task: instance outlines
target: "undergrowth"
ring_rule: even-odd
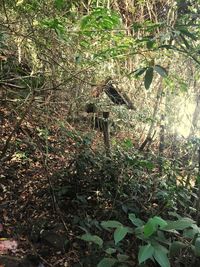
[[[106,156],[104,148],[92,149],[92,140],[87,136],[75,143],[76,149],[66,169],[54,175],[62,178],[60,184],[55,188],[60,207],[66,211],[66,201],[70,199],[76,212],[72,211],[71,222],[76,230],[76,235],[80,248],[80,257],[83,265],[75,264],[75,266],[94,266],[94,261],[98,267],[111,266],[158,266],[191,266],[198,262],[199,248],[199,236],[200,230],[196,224],[196,212],[197,188],[189,183],[187,177],[180,182],[180,174],[184,176],[183,163],[181,157],[171,160],[166,156],[162,158],[163,166],[162,176],[159,172],[159,158],[155,152],[142,152],[135,148],[131,141],[127,139],[112,148],[112,153],[110,157]],[[195,168],[191,176],[195,180]]]

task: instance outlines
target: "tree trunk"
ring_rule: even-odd
[[[157,92],[155,104],[153,113],[152,117],[152,121],[148,131],[147,136],[143,143],[141,145],[139,149],[142,150],[146,147],[146,145],[151,143],[152,141],[152,135],[154,131],[155,122],[155,118],[157,114],[160,104],[162,98],[162,94],[163,90],[162,87],[162,83],[161,81]]]

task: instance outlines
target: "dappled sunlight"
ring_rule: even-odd
[[[193,115],[195,110],[196,104],[195,102],[191,103],[191,101],[187,101],[187,99],[184,104],[185,105],[180,105],[179,102],[178,102],[176,107],[174,107],[177,113],[177,121],[172,122],[174,123],[173,131],[179,135],[185,138],[188,138],[190,134],[191,130],[192,124]]]

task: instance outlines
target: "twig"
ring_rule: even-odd
[[[51,267],[55,267],[54,266],[44,259],[37,251],[35,247],[31,241],[27,238],[28,239],[26,239],[29,244],[31,247],[35,255],[37,255],[41,260],[42,261],[47,265]]]
[[[0,160],[2,160],[4,157],[7,151],[14,134],[16,133],[26,116],[30,110],[30,108],[35,99],[34,98],[34,94],[33,94],[23,113],[21,117],[17,123],[16,123],[14,128],[13,130],[8,137],[4,146],[2,150],[2,152],[0,156]]]

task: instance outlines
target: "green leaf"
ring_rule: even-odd
[[[153,67],[149,67],[146,71],[144,79],[144,84],[146,89],[149,89],[151,85],[153,78]]]
[[[166,254],[170,253],[169,252],[169,251],[165,246],[158,244],[160,243],[155,242],[151,244],[153,245],[152,246],[157,250],[161,251]]]
[[[116,259],[110,258],[104,258],[98,263],[97,267],[110,267],[114,266],[114,264],[118,261]]]
[[[100,246],[98,247],[102,247],[103,243],[103,241],[99,236],[95,235],[91,235],[90,233],[86,233],[79,237],[79,239],[83,240],[87,242],[91,242],[96,244]]]
[[[145,237],[149,237],[154,233],[157,231],[159,225],[160,227],[160,229],[165,229],[166,226],[167,228],[167,222],[161,218],[156,216],[153,216],[155,217],[149,219],[147,223],[145,224],[144,229],[144,235]]]
[[[167,258],[167,253],[160,249],[154,248],[155,249],[153,255],[153,256],[157,262],[158,262],[161,267],[170,267],[170,263],[168,257]]]
[[[90,20],[90,16],[84,16],[82,19],[80,24],[81,30],[85,30],[86,29],[88,24],[89,24]]]
[[[170,212],[170,210],[168,213],[169,215],[179,219],[180,218],[182,217],[177,213],[175,212]]]
[[[168,76],[168,74],[166,69],[159,65],[156,65],[155,64],[154,69],[160,76],[164,77],[164,78]]]
[[[134,74],[135,77],[137,78],[143,74],[147,69],[147,67],[143,68],[140,68],[130,73],[129,75]]]
[[[190,239],[193,239],[197,233],[198,233],[200,232],[195,229],[188,228],[190,229],[184,229],[183,236]]]
[[[65,1],[66,0],[54,0],[54,4],[57,9],[62,9],[64,7]]]
[[[137,32],[139,30],[143,28],[142,24],[138,22],[134,22],[131,26],[133,29],[133,30]]]
[[[101,226],[106,229],[107,228],[117,228],[123,226],[120,222],[113,220],[109,220],[107,221],[103,221],[101,222]]]
[[[120,18],[117,13],[109,9],[99,7],[95,9],[88,15],[83,17],[81,21],[81,25],[79,26],[82,28],[80,29],[85,31],[92,30],[94,34],[96,34],[94,30],[94,29],[99,30],[110,30],[119,25],[120,23]]]
[[[129,258],[129,256],[125,254],[118,254],[117,257],[118,261],[123,262],[127,261]]]
[[[134,225],[138,227],[140,227],[144,225],[144,221],[140,220],[142,219],[136,218],[135,214],[131,213],[130,215],[129,213],[129,218]]]
[[[153,219],[153,221],[155,224],[160,226],[160,230],[161,229],[167,226],[168,222],[167,224],[167,221],[163,220],[161,217],[155,216],[151,219]]]
[[[150,218],[146,224],[145,225],[143,231],[144,231],[144,235],[145,237],[149,237],[154,233],[157,231],[157,226],[154,222],[153,218]]]
[[[170,256],[177,256],[181,251],[181,249],[185,248],[187,245],[182,242],[178,241],[175,241],[171,244],[170,249]]]
[[[124,139],[123,145],[127,148],[133,148],[133,143],[130,139],[126,139],[125,141]]]
[[[196,35],[193,33],[190,32],[190,30],[189,32],[187,28],[181,28],[183,27],[179,28],[179,31],[186,36],[190,38],[191,38],[191,39],[196,41],[197,39]]]
[[[180,36],[187,49],[190,49],[190,46],[188,42],[185,37],[181,34]]]
[[[157,48],[164,48],[168,50],[169,49],[173,49],[175,48],[171,45],[162,45]]]
[[[188,86],[184,81],[180,81],[182,82],[179,82],[179,87],[181,92],[187,92],[188,90]]]
[[[112,248],[109,248],[105,250],[106,253],[110,255],[116,252],[116,249]]]
[[[129,231],[128,227],[121,226],[117,228],[116,229],[114,233],[114,237],[115,245],[122,240],[123,240],[127,233],[129,233]]]
[[[165,228],[164,226],[164,230],[173,230],[171,229],[180,230],[184,230],[186,228],[190,227],[195,223],[192,219],[188,218],[182,218],[176,221],[168,221],[168,224]]]
[[[153,255],[154,251],[154,247],[150,244],[143,246],[140,247],[138,257],[139,264],[140,264],[147,260],[148,259],[150,259]]]
[[[195,255],[198,257],[200,257],[200,237],[198,237],[197,239],[196,237],[195,244]]]
[[[155,40],[151,40],[147,41],[146,45],[148,49],[152,49],[155,43],[156,43]]]
[[[144,167],[150,170],[152,170],[154,168],[154,164],[151,162],[147,160],[140,160],[139,162],[139,166]]]

